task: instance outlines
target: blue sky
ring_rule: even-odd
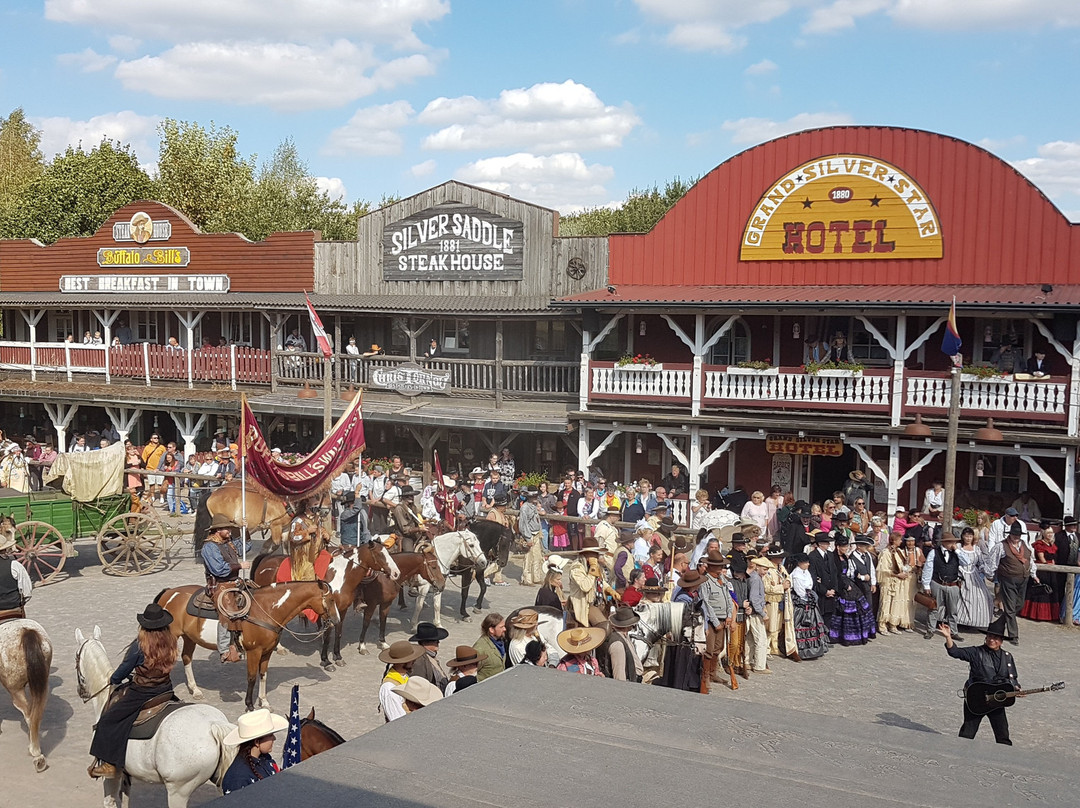
[[[1080,0],[550,0],[543,2],[396,0],[5,0],[0,6],[0,114],[20,106],[44,132],[43,148],[49,156],[70,143],[96,144],[103,134],[130,143],[151,170],[157,155],[156,125],[162,117],[232,126],[244,153],[267,156],[289,136],[327,188],[349,200],[411,194],[454,177],[565,211],[620,201],[632,189],[703,174],[743,148],[798,129],[839,123],[900,125],[937,131],[985,146],[1027,174],[1074,222],[1080,220],[1080,114],[1075,81],[1080,72]]]

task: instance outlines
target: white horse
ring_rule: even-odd
[[[169,808],[186,808],[190,795],[207,780],[218,785],[235,756],[236,747],[224,745],[223,740],[233,727],[221,711],[209,705],[192,704],[170,714],[162,721],[153,739],[128,742],[123,769],[130,777],[144,782],[165,784]],[[76,673],[79,696],[85,701],[93,704],[95,724],[99,718],[111,691],[109,680],[114,668],[100,639],[100,629],[95,625],[93,636],[88,639],[76,628]],[[124,777],[104,780],[105,808],[116,808],[128,793],[129,784]]]
[[[452,569],[460,559],[477,566],[482,571],[488,563],[477,536],[470,529],[442,534],[431,541],[439,564],[444,576],[450,576]],[[433,588],[429,582],[422,578],[416,577],[414,584],[417,593],[412,622],[412,631],[415,631],[428,594]],[[437,589],[433,598],[434,618],[433,623],[441,628],[441,604],[443,592]]]
[[[49,679],[52,657],[52,646],[47,634],[37,622],[27,619],[16,619],[0,624],[0,682],[10,693],[14,705],[23,715],[27,723],[29,738],[29,753],[33,758],[36,771],[40,773],[48,768],[47,760],[40,748],[40,726],[48,696]]]
[[[683,625],[684,604],[679,602],[666,602],[656,603],[643,601],[633,608],[640,618],[639,623],[630,630],[628,637],[646,672],[660,673],[663,667],[664,653],[667,643],[689,640],[704,642],[703,630],[697,628],[684,630]]]

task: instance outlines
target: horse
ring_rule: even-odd
[[[0,682],[10,694],[14,705],[22,714],[27,723],[29,738],[29,752],[38,773],[45,771],[48,767],[48,762],[40,747],[40,726],[49,693],[49,679],[53,650],[47,633],[36,621],[20,618],[0,623]]]
[[[341,638],[347,614],[359,601],[362,583],[374,573],[381,572],[394,581],[399,577],[400,571],[393,557],[381,543],[372,542],[359,546],[342,546],[332,559],[323,579],[330,587],[341,619],[334,625],[334,658],[332,663],[329,658],[330,632],[324,632],[320,658],[322,667],[329,672],[346,665],[340,653]],[[269,585],[275,581],[278,570],[285,557],[278,555],[259,555],[252,565],[252,580],[259,586]]]
[[[261,533],[264,539],[268,530],[270,535],[270,548],[282,547],[284,533],[291,522],[293,515],[287,503],[276,496],[262,494],[248,487],[244,498],[244,490],[239,480],[233,480],[214,489],[201,503],[206,509],[206,524],[199,530],[202,519],[197,513],[195,534],[197,539],[205,535],[205,529],[215,515],[222,514],[237,525],[243,523],[246,501],[246,515],[249,525],[248,534]]]
[[[386,641],[386,622],[390,607],[396,598],[403,581],[413,579],[419,576],[430,586],[441,592],[445,585],[445,578],[433,547],[429,547],[422,553],[398,553],[392,555],[400,573],[397,580],[393,580],[385,574],[379,572],[370,580],[363,580],[359,590],[365,604],[363,625],[358,648],[360,654],[368,654],[365,640],[367,631],[376,608],[379,608],[380,622],[379,648],[384,649],[389,647]]]
[[[538,615],[537,631],[548,652],[548,667],[556,667],[563,653],[558,643],[557,637],[566,627],[565,613],[561,610],[550,606],[537,605],[517,608],[505,617],[507,627],[522,609],[530,609],[536,611]]]
[[[209,705],[192,704],[176,710],[163,719],[152,739],[129,741],[122,772],[126,775],[104,780],[105,808],[115,808],[127,793],[130,785],[129,777],[148,783],[162,783],[166,787],[169,808],[185,808],[193,791],[208,780],[218,785],[235,756],[235,747],[224,745],[223,740],[233,727],[221,711]],[[78,694],[83,701],[92,703],[96,723],[110,695],[110,678],[114,667],[101,640],[100,630],[96,625],[91,638],[85,638],[80,628],[75,631],[76,647],[75,666]]]
[[[318,754],[345,743],[345,739],[334,730],[315,718],[315,710],[312,706],[309,715],[300,721],[301,762]]]
[[[479,519],[468,522],[468,529],[476,534],[486,558],[498,569],[504,568],[507,564],[514,534],[512,529],[492,520]],[[465,622],[471,621],[466,608],[470,588],[475,577],[479,590],[473,609],[474,614],[481,614],[483,610],[483,601],[488,587],[486,576],[492,569],[481,570],[474,565],[464,565],[460,564],[451,570],[451,575],[461,575],[461,599],[459,612],[461,620]]]
[[[246,590],[252,601],[249,614],[239,621],[241,628],[241,643],[246,654],[247,670],[247,688],[245,706],[248,711],[255,709],[254,697],[255,685],[259,685],[259,707],[270,707],[266,697],[266,674],[269,661],[280,640],[280,635],[287,623],[306,609],[311,609],[320,617],[335,623],[339,620],[338,610],[330,586],[322,581],[283,582]],[[194,594],[203,589],[201,585],[186,585],[161,591],[154,600],[173,615],[171,630],[174,636],[183,639],[182,656],[189,693],[196,699],[204,698],[194,679],[191,662],[195,645],[216,650],[217,620],[193,616],[187,613],[188,602]]]
[[[485,568],[488,562],[477,535],[469,530],[445,533],[435,538],[431,544],[443,576],[459,574],[458,570],[465,570],[471,565],[472,569]],[[432,588],[430,583],[422,581],[416,587],[417,591],[411,630],[415,631],[428,594]],[[435,625],[441,627],[441,605],[443,588],[437,588],[433,600],[434,616],[433,621]]]
[[[639,622],[628,632],[628,638],[645,670],[654,674],[651,678],[657,678],[662,672],[666,642],[677,643],[690,638],[695,642],[704,643],[703,627],[691,629],[684,628],[684,618],[685,604],[676,602],[665,602],[657,603],[643,601],[632,609],[640,616]],[[690,636],[686,636],[689,630]]]

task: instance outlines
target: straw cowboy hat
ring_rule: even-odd
[[[479,665],[480,659],[479,653],[474,647],[466,645],[462,646],[458,645],[456,649],[454,658],[446,662],[445,665],[452,668],[464,667],[475,664]]]
[[[3,552],[15,546],[17,541],[14,534],[0,534],[0,552]]]
[[[426,653],[425,649],[419,646],[406,641],[397,641],[388,648],[380,653],[378,657],[379,661],[385,664],[405,664],[413,662]]]
[[[737,523],[736,524],[726,525],[719,528],[718,533],[721,540],[730,542],[733,535],[741,531],[741,525]]]
[[[596,626],[588,628],[576,628],[565,630],[558,635],[557,642],[561,649],[568,654],[581,654],[594,650],[602,644],[606,638],[605,630]]]
[[[230,731],[222,740],[223,745],[230,746],[235,746],[243,742],[257,739],[287,729],[289,724],[287,719],[272,713],[267,708],[261,708],[241,715],[237,720],[237,726]]]
[[[526,608],[519,611],[510,622],[510,625],[515,628],[527,630],[534,628],[538,625],[539,617],[538,613],[534,609]]]
[[[223,514],[219,514],[214,515],[210,524],[207,528],[207,534],[212,533],[224,528],[237,529],[239,526]]]
[[[411,676],[404,685],[392,688],[392,692],[406,700],[425,707],[443,698],[442,692],[432,683],[420,676]]]
[[[757,566],[768,570],[775,569],[775,565],[766,558],[758,556],[752,559],[749,563],[753,566]]]

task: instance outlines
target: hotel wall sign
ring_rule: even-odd
[[[404,395],[413,396],[423,393],[449,393],[450,371],[431,370],[414,363],[404,363],[390,368],[373,368],[371,372],[371,381],[374,386],[395,391]]]
[[[868,155],[828,155],[800,165],[769,187],[758,201],[747,222],[741,242],[740,260],[842,260],[942,258],[943,250],[940,223],[931,200],[914,179],[896,167]]]
[[[455,202],[437,205],[386,226],[383,233],[383,276],[386,281],[463,280],[521,280],[523,276],[523,227],[520,221],[506,218],[475,207]]]
[[[69,293],[228,293],[230,286],[229,275],[217,274],[191,275],[166,275],[133,273],[121,275],[63,275],[60,279],[60,292]]]
[[[768,434],[766,438],[766,451],[771,454],[834,456],[841,456],[843,452],[843,442],[837,438],[806,436],[808,437],[799,437],[794,435]]]

